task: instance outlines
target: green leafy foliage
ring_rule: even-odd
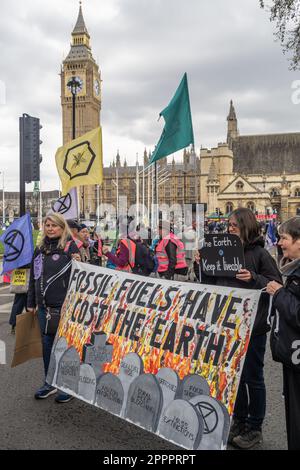
[[[289,54],[290,65],[290,69],[295,70],[300,69],[300,0],[272,0],[268,1],[264,0],[259,0],[260,6],[269,12],[271,22],[275,22],[276,28],[275,36],[277,40],[279,40],[283,48],[283,52]]]

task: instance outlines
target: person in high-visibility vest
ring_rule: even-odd
[[[185,258],[186,256],[184,244],[170,229],[170,224],[166,221],[160,221],[159,226],[159,234],[160,240],[156,247],[155,252],[158,263],[158,267],[157,271],[161,277],[168,279],[181,280],[186,280],[188,269],[187,263]]]
[[[134,267],[135,263],[136,245],[130,238],[120,238],[117,249],[116,254],[111,253],[108,246],[103,245],[102,252],[116,267],[116,270],[131,272]]]

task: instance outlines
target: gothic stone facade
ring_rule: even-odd
[[[208,213],[215,212],[217,207],[225,214],[239,207],[248,207],[259,214],[265,214],[269,211],[276,211],[280,220],[284,220],[300,213],[300,133],[259,135],[240,136],[235,110],[231,101],[229,114],[227,118],[228,124],[227,143],[218,144],[217,148],[209,149],[201,149],[200,155],[201,167],[201,197],[204,201],[207,193]]]

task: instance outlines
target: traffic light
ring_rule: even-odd
[[[29,183],[33,181],[40,181],[40,164],[42,160],[40,153],[40,145],[42,142],[40,139],[40,130],[42,127],[40,124],[40,119],[24,114],[20,119],[20,135],[21,157],[21,163],[23,166],[23,177],[25,182]]]

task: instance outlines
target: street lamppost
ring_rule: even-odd
[[[72,77],[69,81],[68,80],[67,86],[69,90],[72,95],[72,139],[74,140],[76,137],[76,96],[82,89],[82,82],[77,77],[73,76]],[[82,188],[82,211],[84,215],[84,207],[85,203],[84,198],[85,194],[84,193],[84,185]]]
[[[76,96],[78,92],[82,89],[82,84],[77,77],[73,76],[72,77],[69,81],[68,80],[67,86],[70,91],[72,95],[72,139],[74,140],[76,137]]]
[[[4,178],[4,171],[1,171],[0,174],[2,173],[2,210],[3,208],[2,217],[2,224],[4,227],[5,223],[5,195]]]

